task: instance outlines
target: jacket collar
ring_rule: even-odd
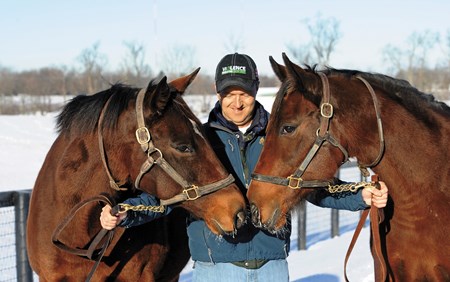
[[[254,136],[264,134],[268,122],[269,114],[259,102],[255,100],[255,108],[253,113],[253,117],[251,126],[247,130],[246,135],[250,133]],[[232,132],[239,132],[239,128],[233,123],[225,119],[224,115],[223,117],[221,106],[219,102],[216,102],[215,107],[211,111],[209,115],[208,122],[210,126],[217,127],[222,127]]]

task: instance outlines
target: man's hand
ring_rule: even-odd
[[[111,215],[111,211],[112,207],[109,205],[105,205],[102,209],[102,211],[100,217],[101,226],[105,229],[110,230],[114,229],[127,215],[127,213],[120,213],[116,215]]]
[[[364,188],[362,192],[362,196],[365,203],[370,206],[372,203],[375,207],[379,208],[383,208],[386,206],[388,198],[388,189],[385,183],[381,181],[379,183],[381,187],[380,190],[371,187],[369,188]]]

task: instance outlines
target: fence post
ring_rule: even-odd
[[[33,273],[30,266],[28,259],[26,244],[26,227],[30,197],[31,192],[27,191],[16,191],[13,195],[13,200],[15,208],[15,226],[16,254],[17,276],[17,281],[29,282],[33,281]]]
[[[306,250],[306,202],[303,198],[299,203],[298,208],[298,215],[297,219],[298,229],[298,235],[297,239],[298,247],[299,250]]]
[[[339,210],[335,209],[332,209],[331,212],[331,236],[332,238],[338,236],[339,236]]]
[[[331,238],[338,236],[339,236],[339,210],[335,209],[331,209]],[[336,174],[336,176],[339,180],[341,170],[339,169]],[[341,168],[345,167],[346,165],[345,163]]]

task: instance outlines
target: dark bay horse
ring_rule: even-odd
[[[338,169],[347,157],[355,157],[362,168],[370,167],[388,185],[390,197],[387,206],[384,210],[385,220],[380,226],[383,254],[387,263],[387,281],[450,281],[450,149],[450,107],[435,100],[433,96],[422,93],[405,81],[383,75],[351,70],[339,70],[328,68],[320,72],[310,67],[303,68],[293,63],[283,53],[284,67],[270,58],[272,67],[282,83],[273,105],[264,148],[254,172],[253,179],[247,194],[251,206],[253,223],[274,232],[281,229],[286,222],[286,215],[316,184],[324,186],[331,182]],[[382,281],[379,269],[375,263],[375,281]]]
[[[210,229],[217,234],[231,234],[242,225],[245,218],[245,202],[232,177],[225,169],[204,137],[201,123],[193,114],[181,96],[198,73],[199,68],[191,74],[174,80],[169,84],[164,76],[158,83],[152,81],[145,90],[117,84],[107,90],[88,96],[77,96],[68,103],[58,117],[59,135],[47,155],[32,191],[27,230],[27,245],[29,258],[32,268],[39,276],[40,281],[82,281],[89,277],[94,281],[176,281],[189,259],[186,230],[186,211],[205,220]],[[85,249],[101,229],[99,218],[104,201],[88,201],[101,195],[115,203],[137,195],[141,190],[156,196],[164,203],[182,207],[176,208],[167,216],[143,225],[127,229],[117,228],[109,246],[91,278],[88,275],[96,262],[80,255],[75,255],[55,246],[55,241],[70,249]],[[78,204],[87,202],[60,231],[56,241],[55,231]]]

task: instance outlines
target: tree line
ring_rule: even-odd
[[[127,51],[120,67],[113,71],[105,69],[107,58],[100,51],[98,42],[83,50],[77,58],[80,68],[61,66],[44,67],[39,69],[18,72],[0,65],[0,114],[15,114],[39,111],[43,112],[54,110],[47,97],[51,95],[72,96],[83,94],[92,94],[108,88],[115,83],[122,83],[139,87],[145,87],[150,79],[162,77],[163,73],[154,73],[149,65],[145,60],[145,46],[137,41],[124,42]],[[407,49],[389,44],[382,51],[383,59],[388,67],[387,74],[397,78],[404,79],[425,93],[431,93],[439,100],[450,100],[449,92],[450,86],[450,28],[444,36],[432,31],[414,32],[406,39]],[[286,45],[288,55],[298,64],[327,66],[342,36],[339,21],[334,18],[323,18],[319,15],[312,19],[306,18],[302,22],[306,26],[310,39],[301,41],[307,43],[299,44],[291,43]],[[196,57],[195,48],[188,45],[177,45],[167,49],[163,57],[165,74],[170,77],[176,77],[186,74],[191,71]],[[209,95],[215,93],[214,86],[214,76],[200,73],[188,90],[187,95],[191,93]],[[228,52],[243,52],[243,44],[241,38],[232,38],[228,39],[226,48]],[[274,75],[263,75],[261,79],[261,87],[273,87],[280,84]],[[21,108],[9,98],[25,93],[33,100],[29,103],[22,102]],[[430,65],[430,53],[438,47],[442,54],[438,64]],[[23,104],[34,104],[27,108]]]

